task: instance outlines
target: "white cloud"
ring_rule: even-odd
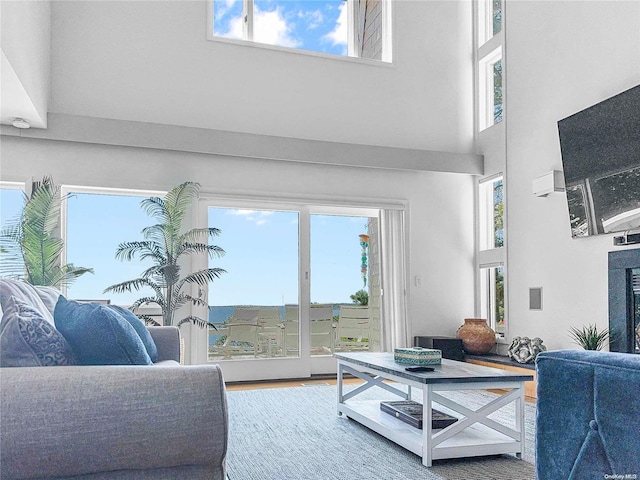
[[[228,213],[232,215],[243,216],[246,220],[250,222],[254,222],[258,227],[267,223],[267,218],[275,212],[269,211],[258,211],[247,209],[238,209],[236,210],[230,210]]]
[[[254,14],[254,25],[253,40],[257,42],[273,45],[285,46],[294,48],[300,45],[299,41],[295,39],[292,35],[293,28],[287,23],[281,12],[279,7],[271,11],[263,11],[255,7]]]
[[[307,30],[312,30],[322,25],[324,18],[323,14],[319,9],[314,11],[298,11],[298,17],[307,22]]]
[[[239,209],[235,210],[230,210],[229,213],[233,215],[242,215],[247,216],[255,214],[256,212],[255,210],[243,209]]]
[[[346,3],[342,3],[339,7],[340,13],[338,18],[334,29],[323,37],[325,39],[331,41],[334,46],[338,45],[342,45],[347,47],[348,43],[348,25]]]
[[[228,27],[227,31],[219,34],[220,36],[228,38],[237,39],[243,39],[243,21],[242,16],[232,17],[234,18],[229,19],[228,23]]]
[[[215,20],[215,35],[223,37],[238,39],[242,39],[242,15],[226,19],[225,17],[233,7],[237,0],[215,0],[214,10]]]

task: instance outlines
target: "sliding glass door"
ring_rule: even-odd
[[[202,200],[200,219],[206,218],[207,226],[218,228],[221,234],[212,241],[226,252],[223,257],[209,260],[210,265],[227,271],[208,286],[209,321],[216,326],[209,329],[207,341],[207,361],[221,363],[226,378],[233,381],[242,378],[281,378],[335,372],[334,351],[372,349],[372,338],[379,336],[379,310],[374,315],[370,300],[371,272],[380,272],[372,263],[377,261],[378,255],[371,251],[371,237],[377,237],[377,209],[333,207],[312,207],[305,205],[241,204],[224,201]]]
[[[311,300],[310,319],[310,352],[311,356],[331,354],[336,351],[367,351],[372,349],[372,339],[379,331],[379,314],[371,314],[376,302],[370,302],[370,294],[376,294],[376,290],[371,290],[371,274],[377,272],[377,268],[370,268],[377,258],[377,254],[371,255],[372,237],[377,237],[377,230],[372,227],[377,218],[366,216],[368,212],[362,211],[360,215],[320,214],[312,214],[310,218],[310,257],[311,273],[310,296]],[[375,216],[377,211],[368,213]]]
[[[209,330],[208,355],[210,360],[218,360],[297,356],[299,351],[298,341],[299,295],[299,213],[295,211],[217,207],[208,207],[208,226],[220,229],[220,235],[214,242],[226,252],[223,257],[210,260],[210,266],[222,268],[227,272],[209,286],[208,302],[209,306],[209,321],[217,327]]]

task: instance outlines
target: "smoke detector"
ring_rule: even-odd
[[[22,118],[17,117],[13,119],[12,125],[17,128],[23,129],[27,129],[31,127],[29,121]]]

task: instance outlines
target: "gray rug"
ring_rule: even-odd
[[[526,439],[523,461],[509,455],[435,461],[432,468],[424,468],[419,457],[352,420],[336,415],[336,387],[331,385],[312,385],[305,387],[281,388],[228,392],[230,431],[227,465],[229,480],[374,480],[411,480],[415,479],[438,480],[535,480],[534,459],[534,445],[535,405],[527,402],[525,409]],[[446,395],[474,408],[487,403],[494,393],[469,392],[447,392]],[[514,425],[508,418],[513,411],[513,405],[509,405],[491,416],[497,421],[509,425]],[[377,387],[362,394],[371,399],[399,399]]]

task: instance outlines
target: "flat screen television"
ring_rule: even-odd
[[[640,230],[640,84],[559,121],[558,128],[571,228],[574,237]]]

